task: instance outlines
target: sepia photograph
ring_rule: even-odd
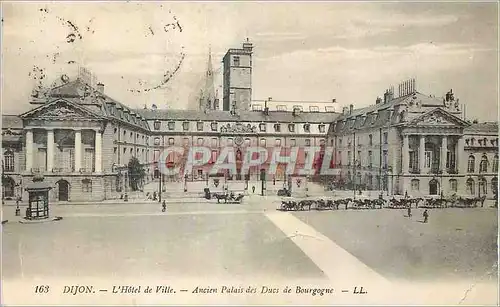
[[[1,1],[1,132],[2,173],[0,305],[5,306],[134,305],[449,305],[498,306],[498,235],[499,1],[440,2],[334,1]]]

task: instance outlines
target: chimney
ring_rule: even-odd
[[[389,92],[387,89],[386,92],[384,94],[384,103],[388,103],[389,101]]]
[[[99,82],[96,87],[97,87],[97,91],[102,94],[104,94],[104,84]]]
[[[352,114],[353,110],[353,104],[350,104],[349,107],[349,114]]]
[[[383,100],[379,97],[377,97],[376,102],[376,104],[380,104],[382,101]]]

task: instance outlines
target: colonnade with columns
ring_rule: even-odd
[[[79,172],[82,167],[82,156],[83,152],[82,139],[82,132],[86,130],[92,130],[96,133],[94,138],[95,144],[94,148],[95,152],[94,157],[95,166],[94,173],[102,173],[102,133],[100,129],[84,128],[71,128],[73,129],[63,128],[59,129],[53,128],[40,128],[26,128],[25,153],[26,151],[26,171],[31,172],[33,168],[34,147],[34,129],[41,130],[45,130],[47,134],[47,148],[46,153],[47,157],[46,168],[49,173],[55,168],[54,162],[55,152],[55,141],[54,134],[56,130],[74,130],[74,171]]]
[[[425,151],[426,138],[435,135],[428,134],[430,135],[421,134],[403,133],[402,156],[402,174],[409,174],[409,161],[410,163],[409,154],[410,150],[409,141],[409,136],[418,136],[419,143],[418,150],[418,166],[421,174],[425,168]],[[457,145],[455,149],[456,159],[455,165],[458,173],[464,173],[465,171],[466,160],[464,148],[464,140],[462,136],[457,136],[458,138]],[[441,140],[440,149],[440,162],[439,169],[443,174],[447,173],[447,166],[446,168],[448,147],[449,135],[439,135]]]

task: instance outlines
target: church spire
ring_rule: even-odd
[[[204,86],[201,91],[199,106],[200,110],[203,111],[216,109],[216,102],[214,82],[215,82],[214,77],[214,73],[212,63],[211,46],[209,46],[208,59],[207,69],[205,73],[205,82]]]

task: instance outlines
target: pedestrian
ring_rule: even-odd
[[[424,221],[424,223],[427,223],[428,221],[428,212],[426,209],[423,213]]]
[[[255,193],[255,186],[252,186],[252,193]]]
[[[163,200],[162,205],[162,212],[165,212],[166,210],[166,202],[167,201]]]
[[[408,211],[408,218],[411,218],[412,214],[411,213],[411,204],[409,204],[407,209]]]

